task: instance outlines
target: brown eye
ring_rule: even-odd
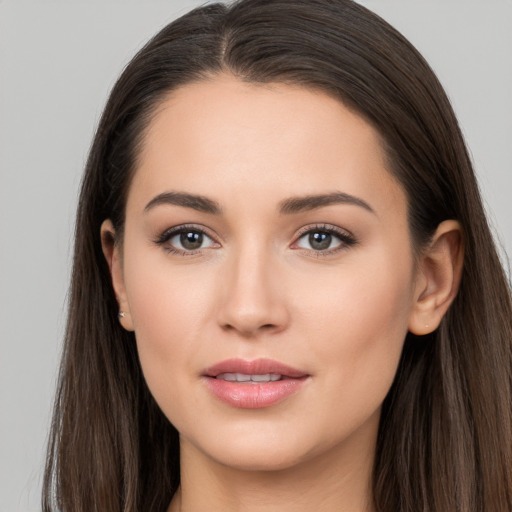
[[[329,231],[316,229],[317,230],[311,230],[302,235],[297,242],[297,246],[303,249],[307,249],[315,251],[326,251],[338,248],[344,244],[344,241],[341,236],[330,232]]]
[[[204,239],[203,233],[195,231],[187,231],[179,234],[179,240],[181,245],[183,249],[188,250],[196,250],[202,247],[203,241],[203,237]]]
[[[170,229],[163,233],[156,241],[157,244],[162,246],[170,252],[176,253],[184,255],[205,249],[219,247],[219,244],[217,243],[201,229],[196,229],[191,227],[183,226]]]
[[[332,242],[332,236],[330,233],[322,232],[311,232],[308,237],[308,241],[312,249],[317,250],[325,250],[329,248]]]
[[[294,244],[293,248],[297,248],[304,249],[318,253],[333,254],[339,250],[349,247],[357,243],[351,234],[333,226],[318,226],[304,231]]]

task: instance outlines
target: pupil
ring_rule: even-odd
[[[312,248],[316,250],[323,250],[328,249],[331,244],[332,238],[331,234],[323,232],[314,232],[309,235],[309,242]]]
[[[203,237],[202,233],[194,232],[183,232],[180,236],[180,241],[183,247],[188,250],[192,250],[197,249],[201,247],[203,241]]]

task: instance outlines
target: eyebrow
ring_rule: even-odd
[[[311,210],[335,204],[346,204],[361,207],[370,212],[376,214],[372,207],[365,201],[355,196],[341,192],[334,192],[332,193],[290,198],[285,200],[280,203],[279,211],[283,214],[292,214]]]
[[[374,214],[376,213],[371,206],[363,200],[355,196],[341,192],[333,192],[333,193],[295,197],[284,200],[279,203],[279,212],[282,214],[293,214],[316,209],[334,204],[345,204],[359,206]],[[159,205],[174,205],[193,209],[205,213],[216,215],[220,215],[223,211],[218,202],[204,196],[181,192],[165,192],[154,197],[145,207],[146,212]]]
[[[193,209],[205,213],[217,215],[221,214],[222,210],[219,204],[213,200],[203,196],[180,192],[165,192],[154,197],[145,207],[144,211],[148,211],[157,206],[162,205],[174,205]]]

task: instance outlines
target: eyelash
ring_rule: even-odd
[[[183,250],[175,247],[168,243],[172,238],[178,235],[191,232],[200,234],[208,238],[218,245],[218,243],[209,235],[205,229],[195,225],[181,225],[165,230],[155,241],[156,244],[162,246],[167,252],[181,256],[193,256],[201,253],[202,249],[190,250]]]
[[[296,248],[295,250],[303,250],[314,254],[315,257],[326,257],[334,255],[341,251],[353,246],[358,243],[355,237],[349,232],[332,225],[326,224],[317,224],[313,226],[306,226],[300,230],[293,245],[295,245],[308,234],[317,233],[326,233],[339,239],[341,243],[335,248],[331,249],[316,251],[313,249]]]
[[[307,249],[299,247],[294,248],[294,250],[302,250],[313,254],[317,257],[324,257],[333,255],[358,243],[354,236],[350,233],[335,226],[324,224],[318,224],[313,226],[306,226],[300,230],[293,243],[292,247],[308,234],[316,233],[325,233],[333,236],[339,239],[341,243],[333,249],[321,250]],[[187,257],[193,256],[201,253],[204,248],[192,250],[182,250],[168,243],[173,237],[181,234],[193,232],[205,236],[218,246],[221,246],[208,233],[204,228],[194,225],[181,225],[165,230],[162,234],[158,236],[154,243],[161,246],[169,253]]]

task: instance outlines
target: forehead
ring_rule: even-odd
[[[371,195],[378,204],[383,191],[392,200],[387,203],[397,206],[405,201],[402,188],[387,170],[387,162],[379,134],[368,122],[331,96],[320,91],[286,84],[256,84],[243,82],[233,77],[221,75],[212,79],[185,85],[172,92],[158,108],[146,131],[129,197],[134,195],[150,197],[169,189],[183,190],[205,195],[217,194],[220,201],[246,195],[254,197],[261,193],[270,201],[279,201],[284,194],[288,196],[337,190],[357,195]]]

